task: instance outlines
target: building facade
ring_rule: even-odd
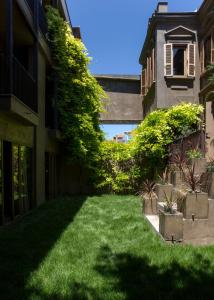
[[[130,75],[109,75],[94,75],[98,82],[102,86],[106,93],[108,97],[104,104],[105,111],[100,115],[100,122],[104,124],[121,124],[119,123],[128,124],[136,124],[141,122],[143,118],[142,102],[141,91],[141,83],[140,76]]]
[[[6,223],[10,221],[47,200],[54,198],[58,193],[67,192],[63,169],[67,167],[64,161],[63,150],[59,132],[56,108],[52,101],[53,83],[49,80],[52,67],[51,53],[47,38],[47,25],[45,13],[45,5],[51,5],[58,9],[62,17],[71,24],[65,0],[42,0],[1,0],[0,5],[0,223]],[[74,32],[80,37],[80,32],[78,28]]]
[[[213,103],[211,98],[208,103],[205,96],[212,88],[208,81],[207,65],[214,63],[214,36],[213,32],[214,20],[214,0],[205,0],[199,10],[195,12],[168,12],[168,2],[159,2],[156,10],[150,19],[146,39],[139,60],[142,66],[141,87],[141,92],[143,99],[143,109],[144,117],[150,112],[155,109],[164,108],[183,102],[200,103],[204,105],[205,109],[206,137],[206,144],[208,156],[214,155],[213,149],[214,135]]]

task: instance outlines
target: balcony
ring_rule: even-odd
[[[29,107],[34,111],[37,111],[36,87],[36,83],[35,81],[29,73],[15,57],[13,57],[13,94],[25,104]]]
[[[48,30],[48,28],[46,16],[44,9],[41,3],[39,1],[38,10],[38,15],[39,21],[38,19],[40,29],[44,36],[46,37]]]
[[[3,111],[14,114],[21,119],[26,123],[30,123],[36,126],[38,122],[37,111],[37,87],[36,82],[31,75],[13,55],[12,64],[12,84],[10,87],[9,80],[9,65],[6,61],[6,57],[4,54],[0,54],[0,110]]]
[[[34,8],[35,0],[26,0],[27,3],[31,11],[32,15],[34,15],[35,9]]]
[[[31,15],[30,17],[32,21],[33,25],[34,29],[35,29],[35,23],[39,22],[38,23],[39,27],[44,36],[46,36],[48,29],[45,11],[43,5],[42,5],[40,0],[26,0],[23,2],[22,2],[23,0],[18,0],[19,6],[23,12],[26,11],[25,7],[28,7],[28,11],[29,11]],[[36,16],[38,16],[38,18],[36,21]]]

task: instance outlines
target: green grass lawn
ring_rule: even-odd
[[[21,220],[7,227],[0,229],[0,300],[57,299],[68,300],[72,299],[115,300],[129,299],[133,300],[184,299],[214,299],[214,247],[197,247],[174,245],[167,245],[152,231],[142,215],[139,198],[131,196],[98,196],[94,197],[69,197],[48,203],[26,216]]]

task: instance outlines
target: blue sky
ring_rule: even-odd
[[[156,8],[158,0],[67,0],[71,18],[72,26],[81,26],[82,39],[88,50],[90,55],[93,59],[90,67],[92,74],[140,74],[140,67],[138,60],[144,41],[147,29],[148,20]],[[193,11],[201,6],[202,0],[169,0],[169,11]],[[120,133],[121,126],[105,126],[110,138],[116,133]],[[129,131],[128,127],[124,126],[122,131]]]
[[[138,61],[139,56],[144,40],[147,28],[148,20],[156,8],[158,0],[67,0],[68,5],[73,26],[80,26],[83,40],[90,54],[94,58],[90,66],[92,73],[100,74],[104,73],[109,74],[140,74],[140,68]],[[193,11],[201,5],[202,0],[169,0],[169,11]]]

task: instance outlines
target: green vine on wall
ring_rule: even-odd
[[[99,114],[102,110],[101,98],[106,98],[105,93],[96,80],[90,73],[88,67],[90,60],[86,48],[80,40],[74,38],[71,32],[70,26],[62,19],[57,10],[52,7],[47,7],[48,32],[48,36],[51,47],[52,58],[54,63],[54,68],[57,75],[56,97],[59,114],[60,128],[62,132],[64,140],[70,160],[77,162],[86,167],[93,168],[95,165],[99,155],[99,151],[100,143],[103,139],[103,134],[99,126]]]

